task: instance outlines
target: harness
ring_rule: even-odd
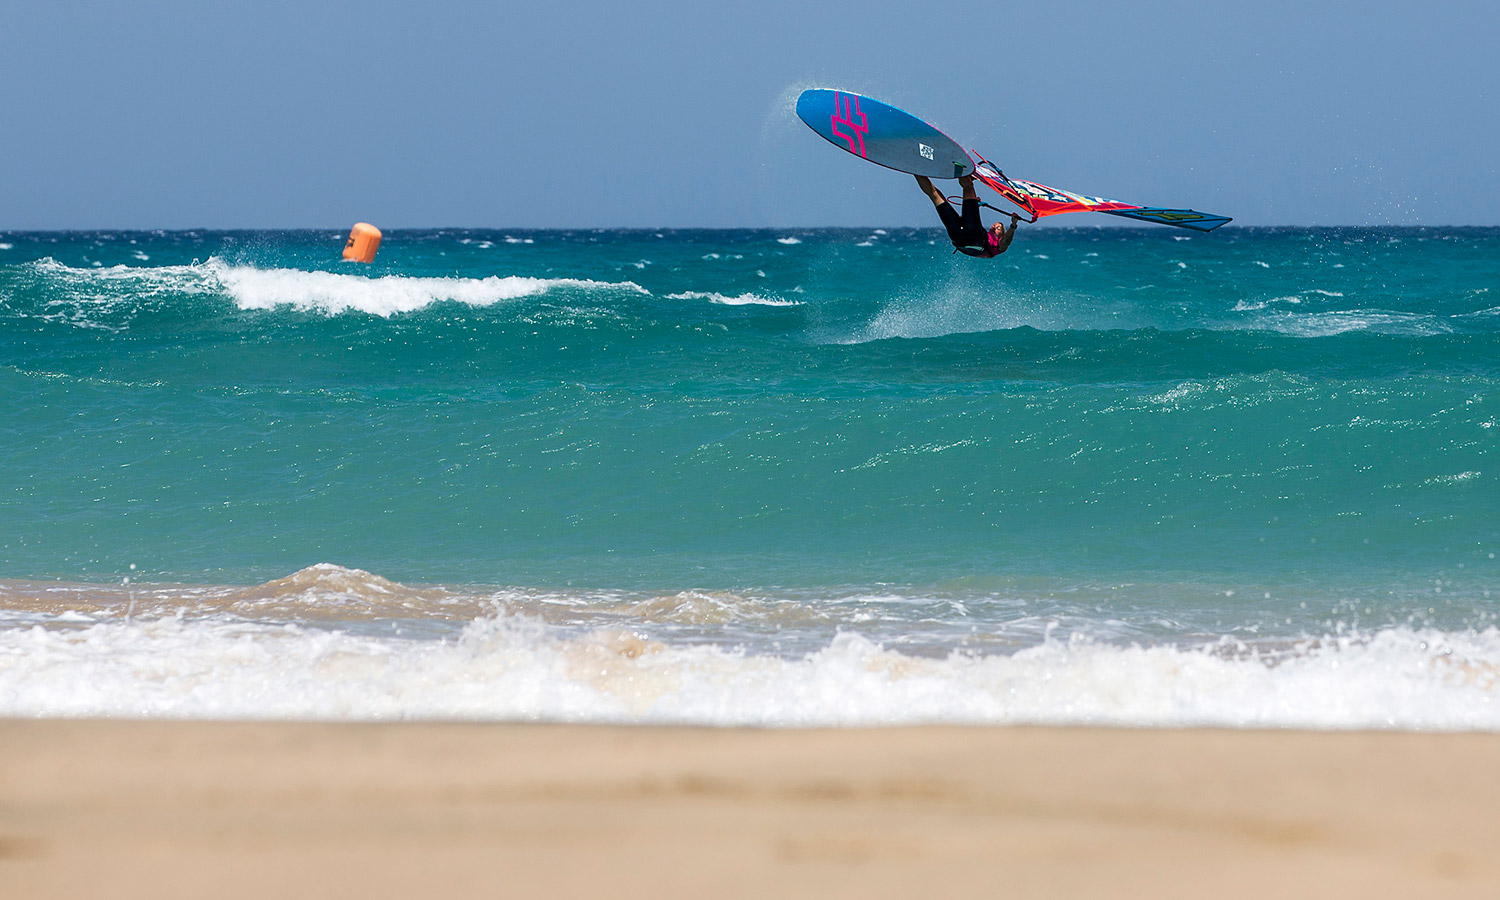
[[[961,252],[972,257],[985,258],[991,258],[990,245],[986,243],[982,245],[955,245],[954,253]],[[1008,211],[995,207],[981,199],[976,199],[977,204],[981,207],[990,209],[1004,215],[1010,215]],[[962,197],[944,197],[952,207],[956,200],[960,206],[966,199]]]
[[[1028,203],[1024,201],[1024,197],[998,167],[975,152],[982,165],[987,166],[1011,192],[1005,192],[1008,199],[1025,209],[1031,216],[1030,222],[1035,222],[1038,217],[1034,208]],[[966,255],[983,258],[991,258],[991,246],[987,243],[983,245],[955,245],[954,253],[962,252]],[[987,208],[1003,215],[1015,215],[1010,211],[996,207],[983,200],[976,197],[975,202],[982,208]],[[967,198],[957,197],[945,197],[951,207],[957,201],[960,205]],[[1016,196],[1009,196],[1012,192]]]

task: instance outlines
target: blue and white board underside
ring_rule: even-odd
[[[796,108],[798,116],[813,130],[831,143],[863,159],[894,170],[939,179],[950,179],[972,174],[974,160],[959,144],[929,124],[895,107],[862,95],[827,89],[808,89],[799,96]]]

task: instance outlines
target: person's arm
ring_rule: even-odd
[[[1004,232],[999,248],[1002,252],[1009,247],[1018,226],[1019,216],[1012,212],[1010,226]]]

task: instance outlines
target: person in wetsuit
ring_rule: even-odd
[[[968,175],[958,178],[963,192],[962,212],[956,212],[946,197],[928,178],[918,175],[915,179],[934,204],[952,242],[957,250],[968,255],[983,258],[992,258],[1005,252],[1013,239],[1019,218],[1017,214],[1011,214],[1011,223],[1008,229],[999,221],[986,230],[982,222],[979,210],[980,202],[974,187],[974,178]]]

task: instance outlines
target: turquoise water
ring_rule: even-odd
[[[0,568],[18,634],[110,634],[112,661],[155,645],[111,605],[127,578],[206,628],[287,625],[373,640],[392,621],[424,652],[473,640],[474,622],[543,623],[518,644],[596,640],[606,626],[680,654],[732,654],[789,665],[832,652],[943,661],[943,676],[977,689],[950,667],[1013,664],[1025,653],[1064,653],[1049,678],[1091,653],[1180,652],[1272,670],[1337,645],[1418,647],[1400,665],[1417,665],[1435,642],[1478,641],[1469,665],[1500,666],[1491,590],[1499,590],[1500,229],[1236,229],[1204,236],[1167,229],[1023,229],[1010,253],[990,263],[952,255],[937,230],[388,232],[375,265],[339,261],[344,235],[332,232],[0,233]],[[812,702],[766,717],[764,699],[676,716],[713,721],[899,721],[890,692],[862,707],[858,690],[828,707]],[[1187,713],[1089,712],[1082,720],[1344,723],[1317,711],[1237,717],[1222,691],[1191,680]],[[542,705],[492,715],[673,718],[684,682],[632,713]],[[1441,693],[1457,711],[1437,721],[1397,717],[1395,725],[1498,727],[1485,699]],[[194,604],[257,584],[276,615]],[[438,704],[368,708],[355,701],[345,715],[467,714]],[[60,584],[98,589],[63,611],[38,599]],[[957,702],[953,689],[936,717],[1010,720]],[[1376,672],[1351,690],[1361,698],[1398,676]],[[392,590],[407,598],[401,614],[369,608]],[[329,626],[329,596],[359,608]],[[219,712],[300,711],[226,705]],[[132,687],[111,700],[132,711]]]

